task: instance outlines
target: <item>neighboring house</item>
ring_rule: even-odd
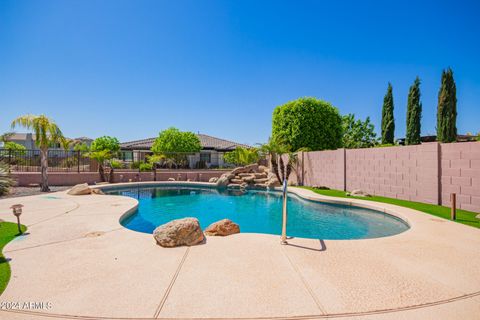
[[[13,133],[6,136],[5,139],[6,142],[14,142],[18,144],[22,145],[28,150],[34,150],[38,151],[39,149],[35,143],[35,138],[36,138],[35,134],[29,133]],[[86,143],[89,147],[92,142],[94,140],[86,137],[81,137],[73,139],[67,138],[82,143]],[[49,150],[63,150],[60,143],[56,143],[56,144],[52,146]],[[4,146],[2,144],[0,147]]]
[[[202,148],[200,152],[188,156],[189,164],[191,168],[198,166],[199,163],[203,164],[207,167],[221,167],[225,165],[223,158],[223,155],[227,152],[233,151],[238,147],[251,148],[251,146],[218,138],[203,134],[197,134]],[[150,150],[156,138],[149,138],[140,140],[125,142],[120,144],[124,160],[129,161],[140,161],[144,160],[145,156],[152,153]]]
[[[477,136],[468,134],[465,135],[459,134],[457,136],[457,142],[468,142],[475,141],[477,140]],[[422,136],[420,139],[422,143],[431,142],[437,142],[436,135],[429,135],[427,136]],[[403,145],[405,145],[405,138],[399,138],[401,139],[397,139],[398,144]]]

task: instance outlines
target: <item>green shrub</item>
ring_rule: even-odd
[[[139,169],[140,165],[144,162],[140,161],[134,161],[130,164],[130,168],[133,169]]]
[[[329,103],[312,97],[307,97],[291,101],[281,106],[276,107],[273,113],[272,130],[272,139],[275,141],[280,141],[288,146],[293,151],[303,148],[308,148],[313,151],[317,150],[334,149],[342,146],[342,119],[337,108],[333,106]]]
[[[114,169],[121,169],[123,167],[123,163],[121,161],[113,159],[113,160],[110,161],[110,167]]]
[[[234,151],[228,152],[224,154],[224,161],[227,163],[238,165],[246,165],[250,164],[255,163],[259,160],[259,153],[258,149],[253,148],[249,149],[240,147],[237,147]]]
[[[0,196],[7,194],[14,181],[13,180],[8,169],[8,165],[2,162],[0,162]]]
[[[139,170],[143,172],[146,171],[152,171],[153,167],[154,166],[150,163],[140,163],[139,168]]]

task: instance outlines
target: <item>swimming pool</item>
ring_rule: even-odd
[[[203,229],[212,223],[222,219],[227,218],[239,224],[242,233],[262,233],[280,235],[282,220],[282,194],[277,191],[263,191],[249,190],[245,192],[237,190],[220,190],[215,188],[183,186],[157,186],[153,187],[133,187],[105,190],[107,194],[128,196],[138,199],[139,205],[136,211],[119,222],[128,229],[151,234],[157,226],[175,219],[190,217],[198,218]],[[351,206],[323,203],[306,200],[289,193],[288,204],[288,213],[287,236],[321,239],[359,239],[385,237],[401,233],[409,228],[407,224],[400,219],[378,211]]]

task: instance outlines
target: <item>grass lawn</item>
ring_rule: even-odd
[[[322,195],[343,198],[352,198],[364,200],[380,202],[401,206],[424,212],[441,218],[450,219],[450,208],[438,205],[428,204],[423,203],[378,196],[366,197],[355,197],[347,196],[345,191],[327,189],[327,190],[308,187],[301,187],[310,190]],[[456,221],[460,223],[475,227],[480,228],[480,219],[475,218],[479,213],[458,209],[457,210],[457,216]]]
[[[0,222],[0,296],[5,289],[10,278],[11,271],[10,266],[8,262],[2,253],[4,246],[18,235],[18,229],[16,223],[6,222]],[[26,227],[22,225],[23,232],[26,232]]]

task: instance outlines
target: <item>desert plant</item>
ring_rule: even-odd
[[[8,165],[2,162],[0,162],[0,196],[4,195],[8,193],[10,188],[13,184],[14,182],[9,171],[8,166]]]
[[[384,100],[382,110],[382,117],[381,130],[382,134],[381,141],[382,144],[394,144],[394,132],[395,128],[394,115],[394,111],[393,90],[392,86],[389,82],[387,92],[384,97]]]
[[[368,116],[365,121],[361,121],[360,119],[356,120],[354,114],[349,114],[342,117],[343,135],[343,148],[366,148],[375,146],[377,143],[375,130],[374,125],[370,122],[370,118]]]
[[[421,143],[421,124],[422,108],[422,104],[420,100],[421,93],[420,92],[420,80],[418,76],[414,82],[409,91],[407,107],[407,119],[406,134],[405,145],[415,145]]]
[[[99,166],[99,173],[101,181],[104,182],[107,180],[105,174],[105,162],[109,162],[115,157],[116,157],[120,149],[120,145],[118,139],[113,137],[108,136],[104,136],[94,140],[91,145],[90,150],[87,154],[92,159],[96,160]],[[111,167],[109,181],[113,183],[114,172],[114,168]]]
[[[457,135],[456,120],[457,114],[457,110],[456,106],[457,102],[456,95],[456,85],[453,76],[453,72],[450,68],[446,70],[443,70],[442,74],[441,85],[438,96],[437,119],[437,140],[441,142],[452,142],[456,141]]]
[[[12,129],[19,125],[20,126],[33,130],[35,134],[35,144],[40,148],[41,164],[41,175],[42,179],[41,186],[41,191],[46,192],[50,191],[48,184],[48,149],[51,144],[60,142],[63,138],[63,134],[55,122],[44,115],[26,115],[16,118],[11,125]]]
[[[291,101],[283,105],[276,107],[273,113],[272,126],[272,139],[276,141],[281,141],[290,146],[292,150],[297,150],[305,147],[314,150],[335,149],[341,146],[342,142],[342,120],[337,108],[336,108],[329,103],[312,97],[307,97]]]

